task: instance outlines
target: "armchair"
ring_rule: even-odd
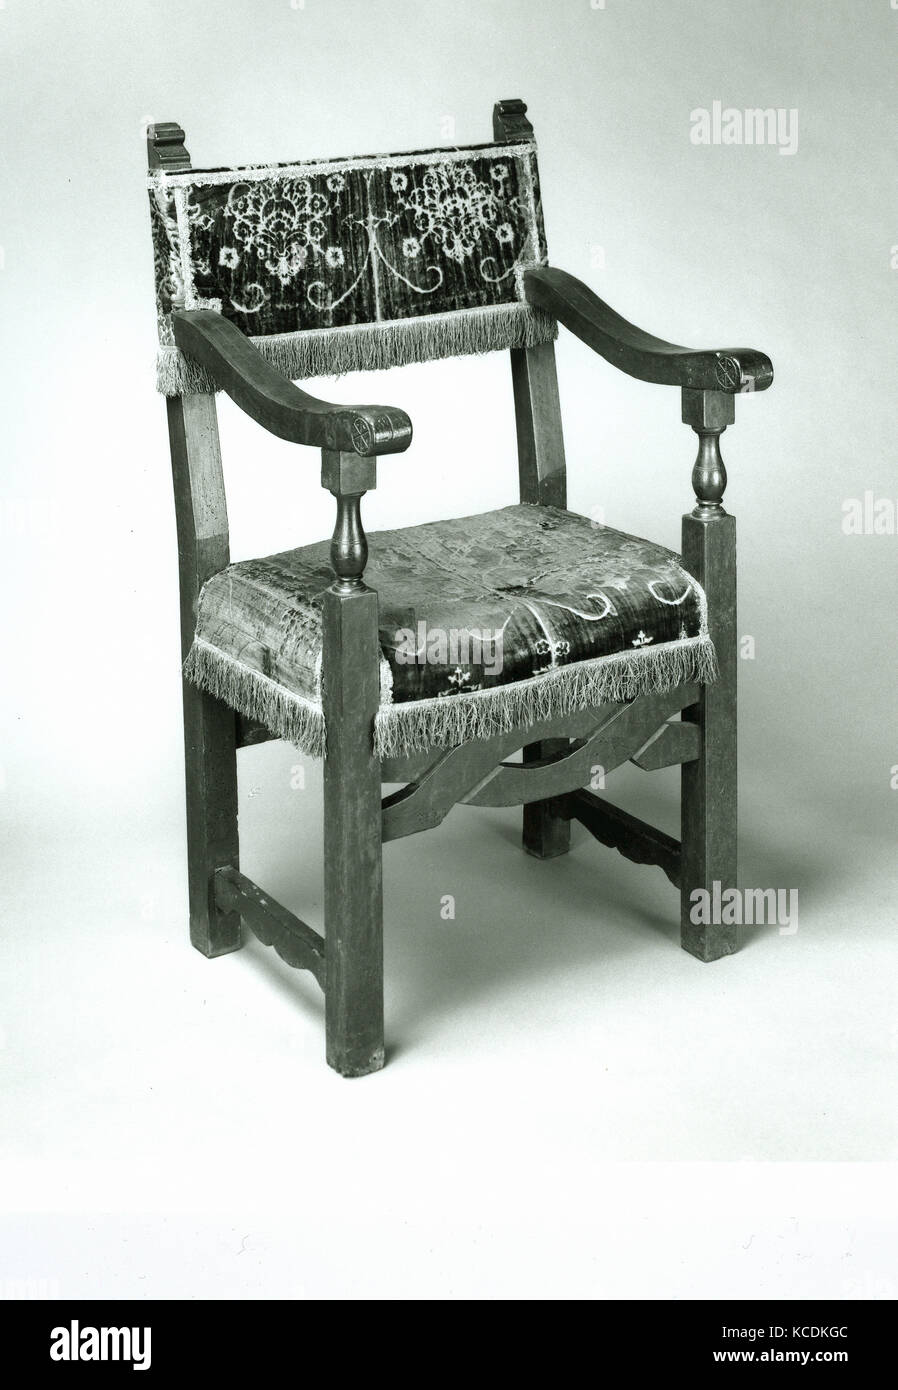
[[[736,522],[723,508],[726,474],[718,441],[735,416],[735,395],[765,390],[773,379],[769,358],[748,348],[690,350],[653,337],[625,321],[573,276],[547,265],[533,130],[523,101],[497,103],[492,143],[470,148],[236,169],[192,169],[179,125],[159,124],[149,130],[149,181],[160,332],[158,384],[167,399],[179,545],[191,941],[209,958],[237,949],[245,926],[290,964],[312,972],[325,994],[327,1061],[344,1076],[364,1075],[383,1066],[382,845],[438,825],[454,805],[523,806],[523,847],[541,859],[567,852],[572,820],[633,861],[659,866],[681,893],[681,945],[705,963],[735,950],[734,927],[692,921],[693,890],[734,884],[736,873]],[[521,502],[497,511],[365,536],[360,501],[376,483],[376,459],[410,448],[412,421],[397,406],[329,404],[302,391],[291,379],[497,349],[510,350]],[[681,555],[567,511],[565,458],[553,347],[559,323],[614,366],[637,378],[682,389],[682,418],[698,435],[691,510],[683,519]],[[325,932],[322,936],[240,872],[237,821],[237,749],[275,736],[324,759]],[[222,389],[260,426],[291,443],[321,449],[321,482],[337,501],[332,541],[231,565],[215,403]],[[585,786],[596,763],[608,774],[628,760],[647,771],[678,764],[683,769],[680,841],[612,806]],[[382,801],[382,783],[402,784]]]

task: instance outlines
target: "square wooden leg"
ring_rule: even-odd
[[[706,963],[737,950],[736,927],[718,922],[700,922],[700,904],[693,896],[702,889],[713,903],[715,882],[722,892],[737,885],[737,732],[736,533],[735,518],[721,510],[706,517],[688,515],[683,518],[683,563],[702,584],[708,598],[710,631],[715,644],[719,667],[719,680],[704,687],[698,704],[684,711],[683,718],[698,723],[703,737],[699,758],[682,766],[681,943],[684,949]]]
[[[220,912],[214,901],[213,877],[215,870],[228,866],[238,868],[236,721],[233,710],[185,681],[183,686],[190,934],[193,945],[209,958],[236,950],[242,943],[240,914]],[[197,598],[205,581],[229,563],[227,514],[219,448],[215,400],[211,393],[169,398],[167,403],[179,544],[182,656],[187,656],[193,638]]]
[[[330,589],[324,597],[322,687],[327,743],[324,771],[324,813],[326,997],[327,1062],[344,1077],[363,1076],[384,1066],[381,791],[380,762],[374,755],[374,720],[379,702],[379,646],[376,593],[361,586],[343,593]]]
[[[546,859],[562,855],[569,851],[571,835],[570,821],[552,813],[550,801],[528,803],[523,809],[523,848],[536,857]],[[525,746],[523,753],[524,762],[533,762],[566,750],[570,744],[568,739],[551,739]]]
[[[224,704],[184,682],[184,719],[190,938],[193,945],[207,957],[215,957],[238,949],[243,944],[240,914],[220,912],[214,901],[214,870],[227,866],[239,868],[236,748],[236,725],[234,713]]]

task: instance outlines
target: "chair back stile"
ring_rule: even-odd
[[[180,573],[182,657],[189,651],[195,626],[197,597],[206,580],[226,567],[230,561],[228,512],[222,467],[215,392],[199,392],[168,397],[166,401],[172,465]],[[152,126],[148,136],[148,161],[150,172],[159,171],[184,173],[191,169],[191,158],[185,147],[185,133],[175,122]]]
[[[548,342],[510,350],[518,454],[520,502],[566,507],[566,466],[554,347],[554,342]],[[534,141],[534,129],[526,115],[527,105],[519,99],[496,102],[493,111],[493,132],[495,140],[505,143]]]

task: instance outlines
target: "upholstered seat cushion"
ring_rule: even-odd
[[[378,592],[381,648],[381,707],[375,727],[376,748],[383,755],[488,736],[530,721],[670,687],[684,680],[713,680],[715,655],[708,635],[704,594],[673,552],[562,509],[518,504],[478,515],[370,534],[365,583]],[[233,564],[207,582],[199,600],[196,638],[185,671],[194,682],[315,755],[324,751],[325,733],[321,704],[321,596],[333,581],[328,540],[268,557]]]

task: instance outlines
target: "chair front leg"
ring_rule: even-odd
[[[716,649],[720,675],[715,683],[703,686],[699,702],[685,711],[682,718],[698,723],[702,733],[699,758],[682,765],[681,943],[684,949],[706,963],[737,950],[736,927],[713,919],[720,914],[721,893],[737,886],[737,729],[736,520],[721,506],[727,478],[719,447],[719,435],[734,418],[734,397],[722,393],[683,390],[683,418],[699,435],[699,450],[692,478],[697,503],[692,513],[683,517],[682,552],[684,566],[702,585],[707,596],[710,633]]]
[[[326,1043],[328,1063],[343,1076],[363,1076],[384,1066],[381,792],[380,763],[374,752],[374,724],[380,700],[380,658],[377,594],[361,583],[368,549],[360,519],[360,496],[374,484],[375,459],[324,450],[322,480],[338,499],[338,517],[331,553],[336,579],[323,601],[322,698],[326,731],[324,774],[324,833],[326,994]]]

